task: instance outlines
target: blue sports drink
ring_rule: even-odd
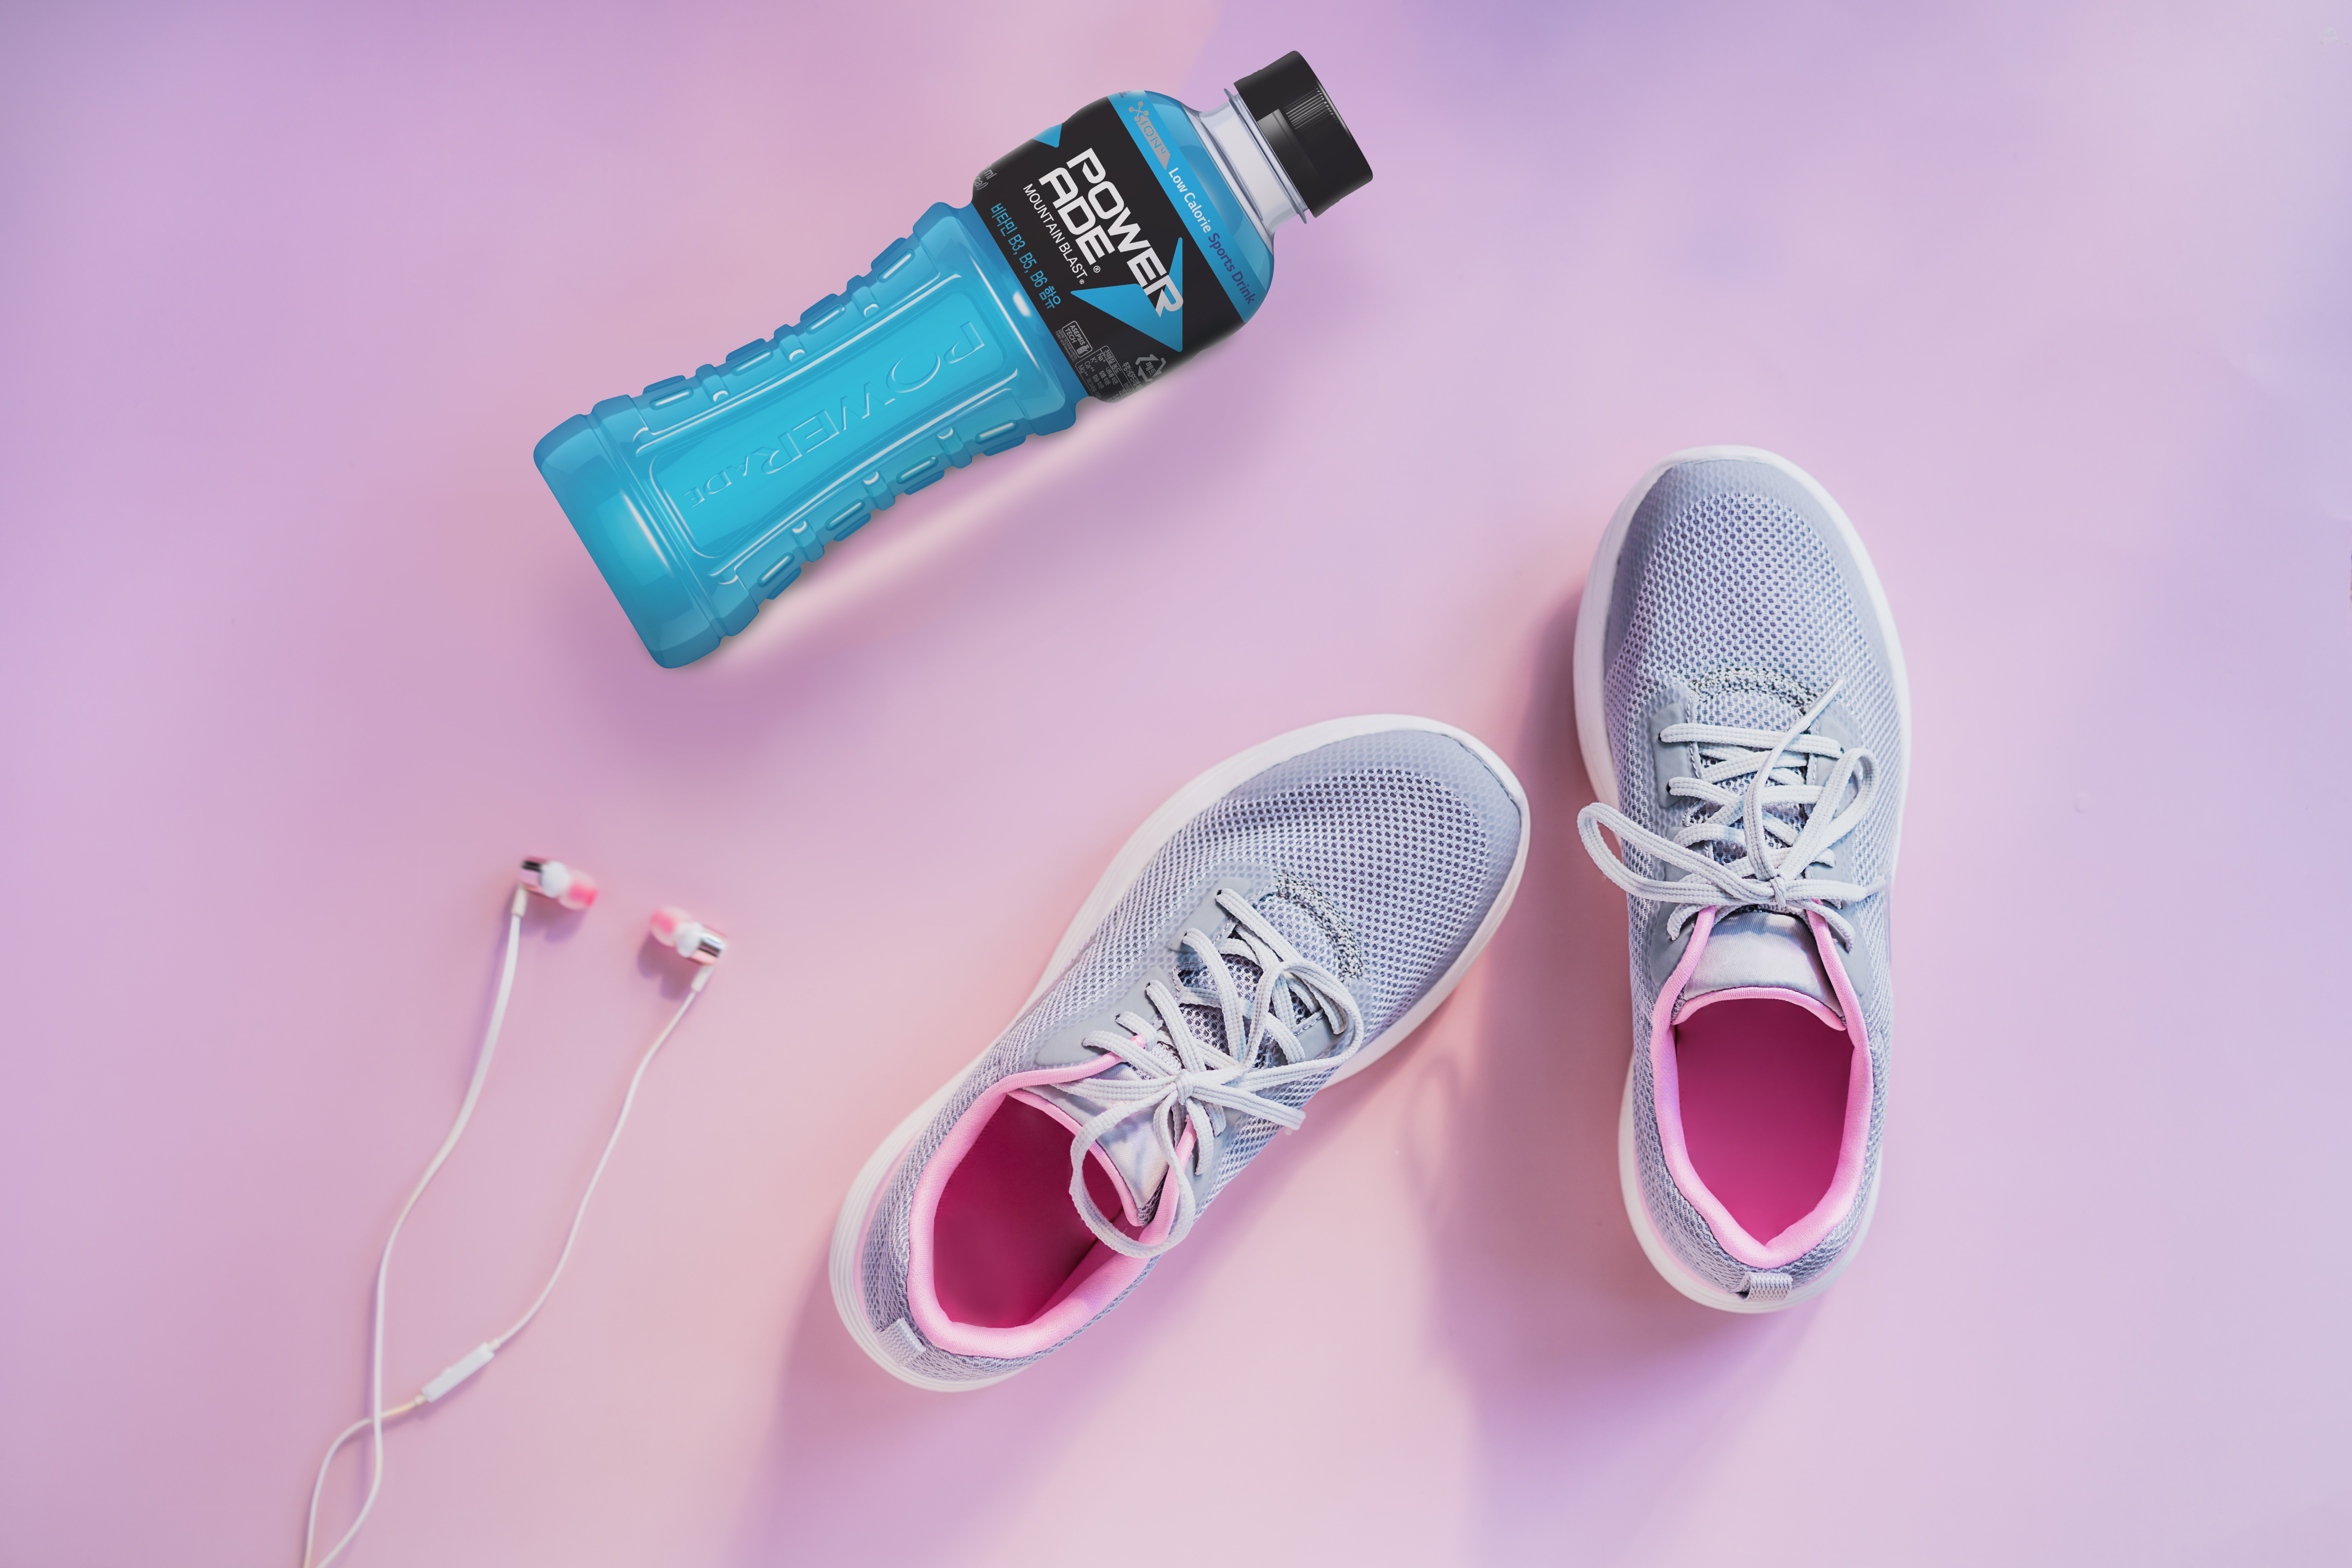
[[[1122,397],[1252,318],[1272,280],[1272,235],[1287,219],[1323,210],[1371,178],[1368,163],[1312,71],[1296,52],[1234,85],[1224,104],[1203,114],[1157,92],[1116,93],[1045,131],[974,179],[972,205],[933,206],[862,276],[771,338],[564,421],[537,446],[539,468],[656,661],[673,668],[709,654],[824,551],[894,502],[971,461],[1069,426],[1083,397]]]

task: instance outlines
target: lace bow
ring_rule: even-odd
[[[1703,908],[1723,912],[1752,907],[1799,916],[1818,914],[1844,947],[1853,945],[1853,930],[1838,908],[1881,891],[1885,880],[1862,883],[1816,874],[1835,869],[1834,847],[1865,819],[1876,798],[1876,761],[1870,752],[1809,731],[1843,684],[1842,679],[1822,695],[1790,728],[1779,732],[1724,725],[1676,723],[1659,731],[1663,744],[1697,746],[1703,764],[1698,774],[1668,780],[1668,795],[1709,807],[1668,839],[1636,824],[1616,808],[1595,801],[1578,814],[1580,834],[1597,868],[1634,898],[1677,906],[1668,917],[1668,935],[1677,937]],[[1608,848],[1600,830],[1606,826],[1622,845],[1685,873],[1672,881],[1641,875]],[[1792,755],[1830,761],[1828,775],[1818,784],[1805,782],[1810,762],[1783,761]],[[1744,851],[1727,861],[1702,849],[1727,840]],[[1723,787],[1745,776],[1744,791]],[[1795,821],[1774,811],[1794,807]]]
[[[1102,1243],[1129,1257],[1153,1258],[1182,1241],[1198,1214],[1198,1198],[1181,1171],[1188,1132],[1194,1172],[1230,1113],[1253,1117],[1286,1129],[1301,1125],[1304,1110],[1268,1097],[1267,1091],[1329,1071],[1354,1053],[1362,1041],[1361,1010],[1337,975],[1306,958],[1240,894],[1221,889],[1215,901],[1237,923],[1234,935],[1221,942],[1194,927],[1182,932],[1178,949],[1194,955],[1211,990],[1150,980],[1144,993],[1153,1016],[1124,1012],[1117,1016],[1118,1029],[1093,1030],[1082,1043],[1117,1058],[1133,1069],[1132,1076],[1098,1075],[1084,1083],[1087,1096],[1117,1102],[1082,1125],[1072,1145],[1070,1198]],[[1087,1159],[1115,1126],[1148,1116],[1168,1172],[1159,1202],[1176,1201],[1177,1211],[1166,1238],[1154,1244],[1136,1241],[1117,1229],[1094,1204],[1086,1184]],[[1186,1005],[1219,1008],[1228,1051],[1199,1038],[1183,1015]],[[1329,1024],[1334,1048],[1308,1058],[1297,1028],[1318,1017]],[[1259,973],[1251,996],[1244,998],[1226,959],[1246,959]]]

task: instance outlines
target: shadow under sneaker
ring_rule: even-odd
[[[1111,1310],[1281,1129],[1297,1127],[1311,1096],[1394,1047],[1450,994],[1509,908],[1526,858],[1528,807],[1508,767],[1471,736],[1430,720],[1377,715],[1315,725],[1257,746],[1195,779],[1137,830],[1073,921],[1030,998],[1003,1034],[882,1142],[845,1198],[833,1239],[829,1270],[836,1307],[856,1343],[897,1377],[949,1392],[996,1382],[1042,1359]]]
[[[1580,835],[1597,866],[1628,893],[1633,1047],[1621,1120],[1620,1175],[1630,1219],[1654,1267],[1685,1296],[1730,1311],[1770,1311],[1825,1289],[1860,1247],[1876,1196],[1892,1013],[1888,914],[1907,772],[1909,703],[1903,657],[1883,591],[1853,526],[1819,484],[1782,458],[1728,446],[1676,453],[1643,478],[1612,520],[1588,582],[1575,634],[1574,689],[1580,747],[1599,800],[1579,814]]]

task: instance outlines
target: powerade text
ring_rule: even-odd
[[[1039,175],[1055,215],[1075,243],[1081,259],[1088,263],[1116,254],[1122,256],[1134,280],[1143,289],[1159,314],[1181,310],[1184,300],[1155,247],[1142,237],[1139,226],[1091,146],[1057,167],[1045,168]]]

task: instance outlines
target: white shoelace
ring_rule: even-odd
[[[1265,1097],[1265,1091],[1329,1069],[1351,1057],[1362,1041],[1360,1006],[1337,976],[1306,958],[1248,902],[1231,891],[1220,891],[1216,903],[1237,922],[1234,934],[1221,943],[1195,927],[1183,932],[1179,947],[1192,952],[1213,989],[1175,988],[1155,979],[1144,990],[1156,1017],[1121,1012],[1115,1020],[1122,1030],[1093,1030],[1082,1043],[1119,1058],[1134,1069],[1135,1077],[1096,1076],[1082,1084],[1088,1097],[1120,1101],[1086,1122],[1073,1142],[1070,1194],[1078,1212],[1103,1244],[1131,1258],[1153,1258],[1181,1242],[1197,1216],[1198,1202],[1180,1166],[1178,1145],[1184,1129],[1192,1131],[1194,1173],[1232,1111],[1290,1129],[1302,1124],[1304,1110]],[[1115,1126],[1148,1115],[1168,1171],[1159,1201],[1179,1205],[1168,1236],[1159,1243],[1139,1243],[1119,1231],[1098,1211],[1087,1188],[1086,1171],[1090,1154]],[[1182,1015],[1186,1005],[1219,1008],[1229,1052],[1199,1039]],[[1328,1053],[1307,1059],[1294,1025],[1318,1016],[1330,1026],[1335,1044]],[[1246,1003],[1226,958],[1245,958],[1259,970],[1256,986]],[[1269,1047],[1280,1061],[1259,1067]]]
[[[1841,679],[1820,697],[1790,729],[1779,732],[1732,726],[1677,722],[1659,731],[1663,744],[1697,746],[1703,765],[1698,775],[1669,779],[1668,794],[1703,807],[1671,840],[1644,828],[1613,807],[1595,802],[1579,813],[1579,830],[1588,852],[1603,874],[1636,898],[1676,906],[1668,918],[1668,935],[1677,937],[1700,910],[1757,908],[1800,916],[1818,913],[1843,946],[1852,946],[1854,932],[1838,907],[1873,896],[1885,882],[1862,883],[1819,875],[1835,868],[1834,847],[1865,819],[1876,800],[1875,759],[1870,752],[1809,731],[1843,683]],[[1609,849],[1600,832],[1603,826],[1615,832],[1621,846],[1685,872],[1672,881],[1640,875]],[[1821,784],[1804,782],[1811,757],[1827,758],[1833,765]],[[1727,839],[1745,851],[1735,860],[1722,860],[1705,849]],[[1793,807],[1796,820],[1774,811]],[[1745,777],[1745,789],[1724,787]]]

